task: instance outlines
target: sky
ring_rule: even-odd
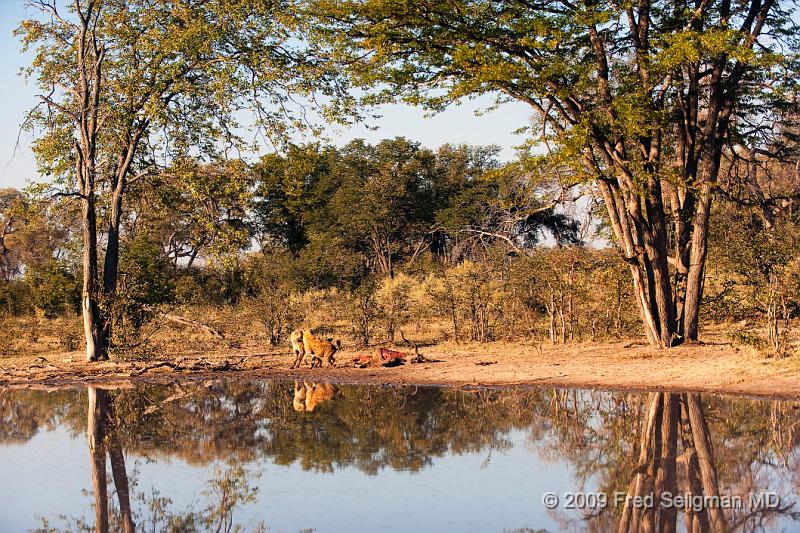
[[[501,147],[500,158],[508,161],[515,155],[514,147],[523,144],[524,137],[512,132],[528,124],[531,111],[527,105],[520,103],[510,103],[479,117],[475,115],[475,111],[486,107],[492,102],[489,97],[473,102],[466,102],[433,117],[426,118],[422,110],[404,105],[383,106],[379,111],[382,117],[369,123],[378,129],[372,130],[363,125],[332,131],[329,135],[332,143],[339,146],[357,138],[363,138],[372,144],[389,137],[404,136],[432,148],[448,143],[456,144],[495,145]],[[30,133],[19,133],[26,112],[37,103],[35,83],[27,81],[19,75],[20,68],[30,63],[32,54],[21,54],[19,41],[12,33],[29,9],[23,0],[0,0],[0,88],[0,101],[4,107],[0,127],[0,188],[11,187],[19,188],[32,181],[39,181],[35,160],[30,148],[32,137]]]

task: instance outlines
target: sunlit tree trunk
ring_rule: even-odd
[[[98,6],[91,2],[85,7],[76,1],[77,14],[79,22],[75,43],[78,71],[74,93],[81,104],[72,117],[78,129],[78,138],[75,144],[76,176],[82,204],[83,259],[82,311],[86,344],[86,361],[107,359],[107,343],[104,335],[103,312],[99,299],[97,239],[97,221],[95,187],[97,172],[96,165],[100,96],[105,47],[97,39],[93,26],[96,22]]]
[[[86,347],[86,361],[92,361],[107,359],[107,349],[102,322],[101,310],[98,299],[97,247],[96,236],[96,215],[93,191],[84,194],[82,223],[83,227],[83,253],[82,264],[83,274],[82,297],[82,314]]]

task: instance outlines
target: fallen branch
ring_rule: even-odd
[[[177,369],[177,365],[170,362],[163,361],[154,364],[145,366],[135,372],[130,373],[132,376],[136,376],[141,375],[155,369],[167,366],[173,369],[173,370]]]
[[[623,348],[627,349],[636,346],[647,346],[647,343],[641,341],[635,340],[623,344]]]
[[[224,339],[225,337],[223,333],[205,324],[176,315],[165,313],[163,316],[164,319],[180,324],[199,328],[207,332],[216,338],[220,339]]]

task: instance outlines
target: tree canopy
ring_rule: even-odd
[[[365,103],[405,100],[438,111],[461,99],[485,93],[497,94],[498,102],[513,99],[528,103],[536,114],[535,141],[548,146],[551,157],[580,177],[594,179],[604,200],[615,239],[630,270],[647,334],[653,344],[666,347],[696,337],[707,249],[709,215],[723,157],[738,157],[758,151],[774,153],[788,146],[792,119],[796,117],[797,29],[790,5],[769,0],[680,2],[498,1],[411,2],[390,0],[308,1],[309,13],[320,19],[319,32],[350,66],[352,77],[369,90]]]
[[[244,146],[237,120],[242,112],[250,111],[259,130],[278,143],[286,137],[287,131],[312,126],[306,111],[311,104],[331,121],[351,107],[346,82],[303,35],[292,4],[262,0],[254,1],[224,0],[205,2],[146,0],[78,0],[68,3],[30,1],[35,16],[22,21],[17,31],[25,49],[32,50],[34,58],[26,73],[37,82],[40,102],[28,115],[27,125],[37,133],[33,148],[43,174],[51,177],[59,195],[80,198],[84,242],[82,304],[88,360],[106,359],[112,323],[109,313],[117,291],[121,235],[128,210],[122,200],[132,183],[146,179],[186,157],[216,159]],[[317,104],[316,96],[325,97],[325,104]],[[97,250],[100,241],[105,241],[105,250]]]

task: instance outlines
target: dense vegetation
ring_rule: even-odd
[[[159,174],[157,186],[144,181],[133,190],[129,216],[124,219],[119,294],[112,311],[121,333],[133,334],[165,308],[182,305],[255,307],[273,343],[280,343],[291,328],[310,320],[316,326],[342,326],[362,343],[393,338],[398,326],[442,321],[450,337],[484,341],[503,337],[524,338],[539,335],[539,318],[548,315],[553,341],[624,332],[631,324],[623,275],[613,253],[582,247],[579,225],[558,202],[567,190],[527,169],[525,161],[501,166],[492,147],[444,146],[434,151],[399,137],[373,146],[357,140],[340,149],[313,145],[291,147],[285,155],[268,155],[252,166],[239,161],[218,165],[184,162]],[[56,217],[72,206],[68,200],[53,202],[8,190],[5,214],[7,229],[3,304],[6,315],[42,314],[51,317],[78,312],[80,283],[80,233],[68,216]],[[596,291],[597,282],[610,290]]]
[[[34,58],[27,73],[43,93],[24,124],[37,134],[33,148],[47,182],[25,191],[3,190],[0,304],[6,317],[38,316],[26,339],[35,341],[39,325],[81,312],[87,360],[105,359],[110,349],[125,351],[150,339],[167,312],[224,309],[234,323],[259,321],[270,343],[279,344],[297,324],[337,330],[359,344],[394,339],[401,327],[438,339],[470,340],[519,339],[558,342],[630,335],[638,319],[650,344],[663,348],[698,339],[700,320],[757,320],[765,332],[742,332],[739,338],[783,354],[791,348],[787,333],[798,310],[796,34],[791,8],[768,1],[610,4],[559,2],[386,2],[381,0],[205,3],[107,0],[100,2],[32,3],[31,18],[22,22],[17,33]],[[362,120],[376,103],[407,101],[435,111],[480,93],[526,102],[533,115],[529,144],[512,162],[500,162],[493,147],[460,146],[424,147],[407,138],[388,139],[373,145],[356,140],[341,148],[290,140],[317,134],[326,123]],[[240,122],[244,114],[275,150],[255,161]],[[74,349],[79,335],[71,328],[61,335],[64,347]],[[6,350],[25,348],[24,342],[6,342]]]
[[[165,312],[180,310],[223,330],[243,316],[260,331],[250,333],[275,345],[285,342],[291,329],[303,323],[348,336],[356,346],[397,339],[400,327],[416,338],[485,341],[505,339],[562,342],[625,337],[637,330],[637,316],[624,264],[614,249],[593,247],[608,237],[601,215],[592,217],[591,190],[560,183],[538,172],[538,159],[526,157],[509,164],[500,164],[492,147],[444,146],[435,151],[399,137],[372,146],[357,140],[342,148],[316,145],[291,146],[284,155],[268,155],[252,166],[238,160],[215,165],[186,160],[132,189],[129,214],[123,221],[119,295],[110,311],[117,325],[116,348],[123,352],[143,343],[151,351]],[[786,329],[800,298],[796,262],[797,226],[792,202],[787,200],[766,226],[763,212],[726,200],[714,214],[719,230],[711,235],[713,267],[709,276],[709,321],[749,320],[755,325],[776,324],[776,349],[786,349]],[[77,349],[80,305],[81,243],[70,200],[49,200],[40,194],[7,190],[3,195],[2,309],[6,317],[38,316],[39,325],[69,317],[62,348]],[[751,332],[746,340],[766,348],[768,341]],[[22,337],[15,346],[21,349],[31,337]]]

